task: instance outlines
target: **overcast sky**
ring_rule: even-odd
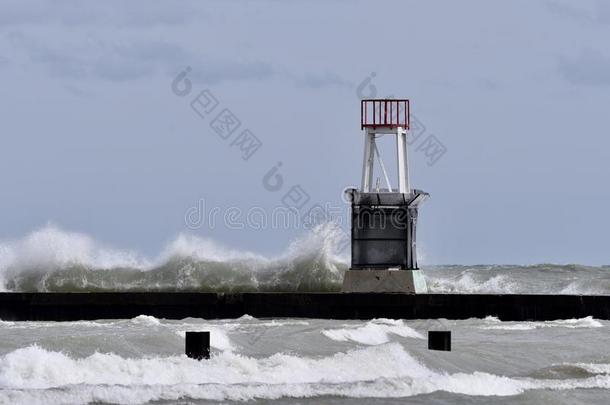
[[[610,226],[610,1],[407,1],[385,2],[312,1],[158,2],[153,1],[43,2],[3,1],[0,7],[0,191],[0,239],[19,238],[50,223],[67,230],[86,233],[106,244],[154,255],[180,232],[213,238],[228,246],[269,254],[280,253],[303,229],[229,229],[224,226],[187,228],[184,215],[203,198],[207,208],[258,207],[271,211],[292,186],[298,185],[310,196],[309,205],[321,201],[340,205],[342,188],[360,182],[363,144],[359,123],[359,97],[409,97],[414,114],[426,129],[410,151],[413,185],[432,194],[420,210],[419,240],[425,263],[504,263],[573,262],[587,264],[610,264],[608,237]],[[241,125],[224,140],[209,124],[226,107]],[[417,144],[432,134],[447,150],[433,165]],[[247,128],[263,145],[246,161],[237,138]],[[198,115],[189,104],[206,89],[218,103],[212,112]],[[278,192],[262,185],[262,177],[278,162],[284,183]],[[171,90],[173,79],[188,66],[190,87]]]

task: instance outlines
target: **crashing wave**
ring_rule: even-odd
[[[0,290],[32,292],[127,291],[181,291],[220,292],[273,291],[328,292],[340,290],[344,271],[348,268],[349,259],[337,253],[344,234],[334,223],[318,226],[290,244],[282,255],[268,257],[246,251],[229,249],[211,240],[192,235],[182,234],[164,248],[157,258],[150,259],[133,252],[108,248],[86,235],[65,231],[53,226],[48,226],[19,240],[0,242]],[[599,266],[538,264],[527,266],[510,265],[472,266],[455,265],[437,266],[422,266],[430,293],[547,294],[574,294],[603,295],[610,294],[610,266]]]
[[[438,293],[504,294],[560,294],[605,295],[610,294],[610,266],[588,266],[572,264],[565,265],[543,264],[537,265],[487,265],[465,266],[461,265],[431,266],[424,267],[424,271],[429,290]]]
[[[488,396],[513,396],[532,389],[567,390],[581,388],[610,388],[610,376],[605,374],[557,380],[526,377],[507,377],[481,372],[451,374],[430,369],[412,356],[398,342],[316,358],[281,353],[259,359],[225,351],[204,362],[189,359],[185,356],[138,358],[126,358],[113,354],[96,353],[85,358],[73,358],[63,353],[51,351],[35,346],[18,349],[0,357],[0,402],[15,403],[88,403],[96,402],[133,403],[187,399],[248,401],[254,399],[307,398],[323,396],[338,396],[352,398],[398,398],[443,391],[465,395]]]
[[[347,326],[342,328],[322,330],[322,334],[328,338],[335,341],[344,342],[350,341],[367,345],[377,345],[387,343],[391,340],[391,335],[396,335],[402,337],[407,337],[411,338],[424,339],[421,334],[405,324],[403,320],[379,319],[374,319],[361,326]]]
[[[317,226],[308,234],[290,244],[286,252],[278,257],[269,258],[251,253],[227,249],[210,240],[190,235],[180,235],[166,247],[161,255],[153,260],[141,257],[134,253],[105,248],[85,235],[67,232],[51,226],[35,232],[24,239],[0,245],[0,280],[2,289],[12,291],[68,292],[87,291],[191,291],[214,292],[263,291],[337,291],[340,287],[343,272],[347,266],[335,252],[341,231],[331,224]]]

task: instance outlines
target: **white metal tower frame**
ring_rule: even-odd
[[[365,127],[365,137],[363,167],[361,187],[362,192],[373,192],[373,182],[375,155],[379,161],[380,167],[383,173],[387,186],[389,192],[410,193],[411,189],[409,178],[407,143],[408,130],[402,126],[390,127],[381,126],[377,127]],[[396,136],[397,169],[398,177],[398,190],[394,191],[390,183],[389,178],[378,148],[376,142],[377,136],[391,134]]]

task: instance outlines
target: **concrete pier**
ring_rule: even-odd
[[[588,317],[610,320],[610,296],[549,295],[423,294],[368,293],[178,293],[162,292],[118,293],[0,293],[0,319],[12,321],[46,320],[63,321],[131,318],[142,314],[169,319],[192,317],[209,319],[236,318],[246,314],[256,317],[299,317],[333,319],[369,319],[376,318],[413,319],[443,318],[452,319],[482,318],[486,316],[495,316],[504,321],[539,321]]]
[[[342,292],[355,293],[371,292],[376,293],[408,293],[412,294],[427,293],[427,288],[425,279],[422,270],[347,270],[344,276]]]

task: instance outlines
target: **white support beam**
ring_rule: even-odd
[[[375,147],[375,134],[373,131],[367,130],[365,134],[364,154],[363,161],[363,165],[362,182],[361,184],[363,192],[371,192],[374,168]]]
[[[398,179],[399,184],[398,189],[399,193],[410,193],[411,190],[409,178],[408,162],[407,147],[407,131],[401,127],[396,128],[397,150]]]
[[[377,155],[377,160],[378,158],[386,183],[389,192],[393,192],[389,178],[384,164],[377,146],[375,142],[374,146],[376,155]]]
[[[411,189],[409,176],[407,138],[408,131],[404,128],[400,127],[391,128],[385,127],[380,128],[368,128],[365,133],[365,138],[361,190],[368,193],[373,191],[374,185],[373,183],[375,156],[376,154],[389,192],[410,193]],[[377,134],[392,134],[396,136],[396,142],[398,189],[393,189],[390,183],[388,174],[376,144],[376,138]]]

